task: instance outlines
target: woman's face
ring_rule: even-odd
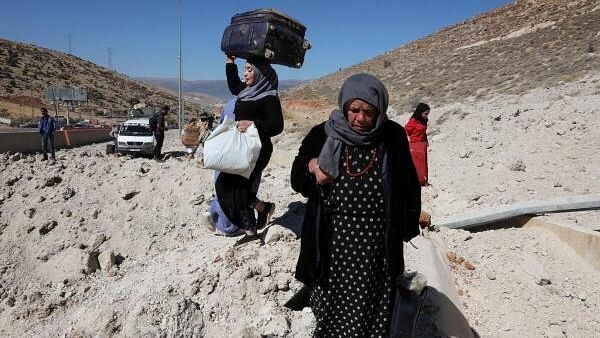
[[[355,131],[362,132],[367,132],[371,130],[375,125],[377,118],[378,113],[375,107],[364,101],[359,99],[354,99],[348,106],[346,114],[348,121],[350,125]]]
[[[246,62],[244,74],[245,82],[247,86],[252,86],[254,83],[254,68],[252,64]]]
[[[428,110],[426,111],[421,113],[422,118],[426,120],[428,120],[428,118],[430,111]]]

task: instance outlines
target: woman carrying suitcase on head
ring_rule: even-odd
[[[228,86],[232,94],[237,96],[234,112],[238,130],[243,133],[250,125],[254,124],[258,131],[262,146],[256,165],[249,179],[233,174],[221,173],[215,183],[216,192],[222,210],[232,223],[238,225],[246,231],[246,235],[235,244],[239,245],[258,238],[257,231],[266,225],[275,208],[274,203],[261,201],[257,197],[257,187],[260,182],[262,172],[269,162],[273,149],[271,138],[283,132],[283,116],[280,101],[278,95],[278,78],[276,72],[265,59],[255,58],[249,58],[245,65],[244,72],[244,82],[239,78],[237,66],[234,62],[234,56],[226,56],[226,73]],[[258,213],[255,217],[254,209]]]

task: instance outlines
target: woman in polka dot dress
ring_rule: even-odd
[[[418,220],[420,212],[420,187],[410,155],[405,131],[401,126],[387,118],[388,93],[384,85],[374,76],[362,73],[351,76],[344,82],[338,100],[341,109],[332,112],[329,120],[313,128],[304,139],[293,164],[291,182],[294,189],[308,198],[302,233],[302,244],[295,277],[312,288],[310,303],[317,321],[315,337],[389,337],[390,327],[402,319],[392,317],[397,278],[404,272],[402,240],[407,241],[418,234]]]

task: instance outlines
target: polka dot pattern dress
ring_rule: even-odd
[[[311,295],[310,303],[317,320],[315,337],[384,337],[388,336],[391,283],[386,272],[384,237],[385,224],[384,215],[383,181],[379,162],[374,150],[355,147],[347,147],[338,179],[334,182],[331,193],[325,202],[326,206],[332,208],[332,234],[330,246],[330,263],[329,282],[327,287],[316,286]],[[371,167],[361,175],[353,176],[367,168],[371,162]]]

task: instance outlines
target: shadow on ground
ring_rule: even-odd
[[[297,237],[301,237],[302,228],[302,224],[304,216],[305,210],[305,203],[295,201],[288,204],[288,208],[286,212],[282,215],[273,219],[272,222],[273,224],[277,224],[291,230]]]

